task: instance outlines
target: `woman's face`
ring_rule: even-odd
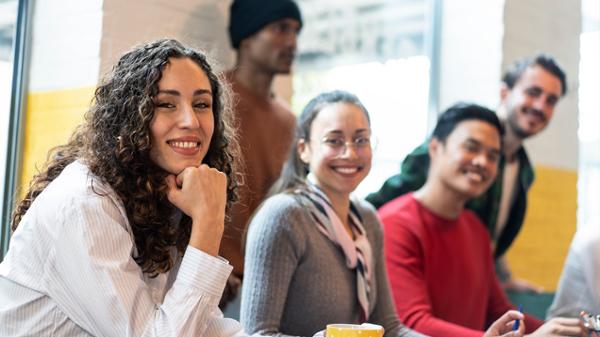
[[[371,168],[372,150],[370,142],[371,134],[369,122],[365,113],[356,105],[348,103],[336,103],[327,105],[318,113],[311,126],[311,139],[307,142],[300,140],[298,147],[301,159],[309,166],[310,170],[315,176],[319,187],[331,198],[349,198],[349,194],[353,191],[366,176]]]
[[[187,167],[199,166],[207,153],[209,148],[214,129],[213,98],[210,82],[206,74],[195,62],[188,58],[170,58],[162,73],[162,77],[158,84],[158,93],[154,100],[156,106],[150,128],[152,143],[150,157],[153,162],[167,172],[177,175]]]

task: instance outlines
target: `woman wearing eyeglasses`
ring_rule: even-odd
[[[368,322],[383,325],[387,336],[421,336],[402,325],[397,318],[391,300],[382,255],[382,233],[374,209],[363,201],[351,199],[350,194],[367,175],[371,166],[371,130],[367,111],[355,95],[345,92],[336,91],[322,94],[310,101],[299,118],[293,147],[281,175],[270,195],[255,215],[250,224],[246,243],[245,276],[242,297],[241,321],[249,334],[311,336],[324,328],[329,323],[359,323]]]

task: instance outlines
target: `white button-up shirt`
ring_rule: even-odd
[[[244,336],[240,324],[235,320],[224,318],[217,305],[232,267],[228,263],[189,246],[183,257],[178,259],[174,269],[155,278],[147,277],[133,259],[135,244],[123,205],[112,189],[91,174],[86,166],[78,161],[68,166],[37,198],[25,215],[12,238],[7,256],[0,265],[0,336]]]

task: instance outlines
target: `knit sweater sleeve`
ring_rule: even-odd
[[[297,224],[302,222],[303,213],[301,205],[290,195],[280,194],[266,200],[252,219],[248,229],[245,254],[245,274],[242,292],[241,311],[240,317],[242,325],[249,334],[254,334],[278,336],[287,336],[280,333],[280,324],[283,313],[289,286],[300,257],[305,247],[305,239],[303,231],[294,229]]]
[[[425,337],[422,334],[410,329],[400,322],[397,315],[392,301],[387,274],[385,267],[383,251],[383,233],[381,225],[375,211],[371,205],[365,203],[362,205],[365,226],[372,227],[369,235],[373,236],[373,247],[374,277],[377,284],[377,301],[369,319],[370,323],[378,324],[384,327],[385,331],[385,337]]]

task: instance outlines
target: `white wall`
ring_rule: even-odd
[[[33,2],[31,54],[29,69],[28,91],[35,92],[90,86],[94,86],[98,78],[98,70],[100,62],[100,42],[102,30],[102,0],[40,0]]]
[[[442,2],[440,61],[439,108],[442,111],[458,101],[468,101],[484,105],[492,109],[496,107],[499,101],[500,79],[501,75],[500,68],[502,62],[503,12],[504,0],[452,0]]]
[[[119,0],[104,0],[104,24],[102,38],[102,57],[101,74],[105,73],[125,51],[136,45],[152,41],[161,38],[175,38],[186,44],[204,50],[213,60],[218,62],[217,69],[227,69],[233,65],[234,55],[229,43],[227,29],[230,1],[216,0],[205,0],[192,2],[185,0],[156,0],[152,1],[140,0],[123,1]]]

